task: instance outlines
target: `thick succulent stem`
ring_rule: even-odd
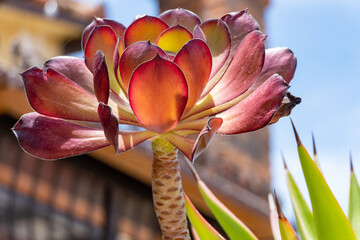
[[[158,138],[152,142],[153,154],[152,187],[154,206],[161,228],[163,239],[175,239],[179,240],[186,239],[190,239],[187,223],[183,189],[182,189],[180,172],[179,161],[177,157],[177,149],[171,144],[165,140]]]

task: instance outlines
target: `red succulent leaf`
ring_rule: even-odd
[[[153,44],[149,41],[145,42],[146,41],[141,41],[133,44],[126,49],[122,55],[119,64],[119,68],[121,76],[126,92],[128,91],[130,79],[135,69],[141,64],[145,62],[154,58],[158,53],[163,59],[168,59],[166,53],[159,47]]]
[[[119,132],[118,153],[123,152],[128,150],[145,141],[152,138],[153,137],[157,136],[158,134],[148,131],[130,131],[128,132],[122,131]]]
[[[175,127],[179,120],[185,108],[188,97],[188,87],[183,73],[177,65],[157,55],[151,60],[140,65],[134,72],[131,78],[128,92],[130,105],[139,122],[148,130],[158,133],[164,133]]]
[[[113,68],[115,75],[117,81],[123,93],[126,93],[127,91],[125,89],[122,78],[121,77],[119,67],[120,62],[120,58],[124,51],[124,46],[123,39],[119,37],[117,41],[117,43],[115,47],[115,50],[113,58]]]
[[[34,67],[29,69],[21,74],[23,79],[28,100],[33,109],[39,113],[48,116],[62,118],[71,120],[98,121],[97,111],[96,111],[98,103],[94,95],[90,93],[80,86],[63,75],[51,68],[47,68],[46,72],[36,67]]]
[[[110,89],[109,84],[109,78],[107,68],[105,61],[105,57],[101,51],[97,51],[94,57],[94,88],[96,97],[100,103],[101,102],[107,104],[108,102]]]
[[[235,55],[228,68],[221,79],[210,92],[215,106],[225,103],[239,96],[247,90],[251,86],[258,76],[261,71],[264,62],[265,52],[264,42],[266,37],[265,35],[258,31],[254,31],[246,36],[240,45]]]
[[[221,126],[224,121],[220,118],[210,118],[207,122],[203,128],[198,135],[196,139],[175,134],[171,133],[164,135],[164,139],[168,140],[171,143],[187,156],[189,160],[194,161],[199,155],[205,151],[207,147],[210,143],[213,137]]]
[[[117,37],[121,37],[122,38],[124,33],[126,29],[125,26],[124,26],[120,23],[110,19],[104,19],[95,17],[94,19],[85,29],[82,36],[82,49],[84,50],[88,40],[90,34],[93,29],[97,26],[108,26],[112,28],[115,33]]]
[[[161,33],[168,28],[168,26],[165,22],[158,18],[146,15],[134,21],[126,30],[124,34],[124,39],[125,47],[127,47],[132,44],[139,41],[151,41],[153,44]]]
[[[189,95],[186,107],[185,112],[189,111],[199,99],[199,98],[207,83],[210,75],[212,64],[212,59],[210,51],[207,45],[203,41],[198,39],[195,39],[190,41],[185,45],[181,49],[178,53],[173,61],[175,63],[178,65],[184,74],[188,85],[189,91]]]
[[[86,45],[84,53],[85,55],[85,62],[88,68],[93,72],[94,61],[94,57],[97,51],[100,50],[105,56],[107,64],[108,63],[112,63],[113,61],[113,57],[117,41],[116,35],[115,34],[111,27],[107,26],[98,26],[93,29],[93,30],[90,35]]]
[[[86,66],[83,59],[78,58],[69,56],[61,56],[55,57],[50,59],[44,63],[43,69],[45,72],[47,68],[53,68],[58,72],[66,76],[70,80],[79,85],[90,93],[94,93],[93,79],[93,75]]]
[[[258,24],[254,18],[251,15],[247,9],[246,10],[225,14],[221,19],[222,20],[226,23],[230,30],[231,38],[231,49],[230,58],[234,55],[237,50],[238,47],[242,41],[250,32],[255,31],[260,29]]]
[[[109,76],[110,82],[110,87],[114,92],[119,93],[120,89],[119,83],[117,81],[113,67],[114,65],[113,61],[117,42],[117,38],[115,33],[110,26],[96,26],[92,31],[87,42],[84,53],[85,57],[85,63],[92,73],[94,70],[94,57],[97,51],[101,51],[104,54]]]
[[[176,9],[168,10],[159,15],[160,16],[157,17],[161,19],[171,27],[178,25],[182,26],[189,30],[192,33],[196,25],[200,24],[201,22],[200,18],[194,13],[188,10],[180,8]]]
[[[254,90],[258,87],[264,82],[271,76],[276,73],[282,76],[287,83],[291,83],[290,82],[294,75],[297,64],[297,60],[294,54],[290,49],[286,48],[281,48],[279,47],[277,48],[266,49],[265,54],[265,58],[264,65],[260,74],[258,78],[251,87],[250,90]]]
[[[98,107],[98,111],[100,122],[102,126],[106,137],[110,144],[113,145],[116,152],[117,154],[118,148],[118,140],[119,124],[117,119],[112,113],[111,108],[107,105],[101,102],[100,102]]]
[[[12,129],[16,136],[21,146],[25,151],[34,156],[43,159],[57,159],[77,155],[84,154],[109,145],[102,130],[89,128],[67,122],[63,120],[44,116],[33,112],[34,113],[24,114]]]
[[[217,133],[222,134],[237,134],[256,130],[267,125],[270,121],[281,104],[284,97],[289,87],[288,85],[280,75],[274,74],[249,96],[239,103],[231,108],[217,115],[217,117],[221,118],[225,121]]]
[[[231,39],[229,30],[226,24],[220,19],[212,19],[204,22],[195,28],[194,33],[194,38],[199,38],[205,41],[209,48],[213,59],[213,64],[211,73],[210,78],[212,78],[220,69],[224,64],[229,55],[231,46]]]

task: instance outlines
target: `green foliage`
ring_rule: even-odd
[[[351,163],[351,169],[350,184],[349,205],[348,214],[349,220],[352,226],[357,237],[358,238],[360,239],[360,188],[352,166],[352,160]]]
[[[247,226],[234,215],[210,190],[200,179],[198,182],[198,187],[203,198],[215,217],[226,233],[230,238],[235,240],[240,239],[249,240],[253,240],[257,239],[255,235],[249,230]]]
[[[288,189],[290,193],[291,200],[296,219],[297,227],[302,240],[310,240],[317,239],[315,226],[313,216],[302,195],[293,177],[286,167],[286,177]]]
[[[303,172],[306,182],[311,201],[313,212],[315,225],[318,239],[322,240],[335,239],[357,240],[349,221],[346,217],[336,199],[332,193],[324,177],[319,169],[310,156],[305,148],[302,144],[294,126],[294,131],[298,146],[298,152]]]
[[[306,203],[302,194],[289,170],[285,167],[287,183],[296,219],[297,226],[301,240],[326,240],[330,239],[335,240],[357,240],[356,236],[360,237],[360,186],[353,171],[351,172],[350,183],[350,190],[348,219],[345,215],[329,187],[321,171],[314,143],[314,162],[301,142],[294,126],[294,132],[297,140],[299,157],[312,205],[313,214]],[[232,213],[216,197],[204,183],[200,179],[193,166],[188,162],[197,180],[197,184],[203,198],[210,209],[230,239],[257,239],[253,233]],[[279,202],[275,194],[275,203],[271,193],[269,197],[270,215],[270,219],[275,240],[295,240],[299,238],[282,212]],[[196,208],[187,206],[188,215],[196,231],[201,239],[223,239],[220,235],[199,217],[195,217]]]
[[[197,210],[191,202],[189,198],[185,195],[185,201],[187,214],[189,219],[197,234],[200,239],[216,240],[220,240],[224,239],[202,216]]]

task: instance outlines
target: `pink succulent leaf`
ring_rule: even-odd
[[[94,92],[93,79],[93,75],[86,66],[84,60],[82,59],[69,56],[60,56],[52,58],[46,62],[45,61],[43,69],[45,72],[47,68],[53,68],[58,72],[66,76],[70,80],[79,85],[92,94]]]
[[[83,154],[108,146],[109,144],[104,135],[103,131],[99,129],[93,129],[68,122],[61,119],[53,118],[44,116],[34,112],[23,115],[12,129],[16,136],[22,148],[30,154],[38,158],[50,160],[62,158]]]
[[[237,50],[238,47],[247,34],[248,35],[252,31],[260,30],[259,25],[256,21],[251,15],[247,9],[246,10],[225,14],[221,19],[222,20],[226,23],[229,28],[231,36],[231,46],[230,59],[234,55]]]
[[[101,102],[100,102],[98,107],[98,111],[100,122],[104,131],[106,137],[109,142],[114,148],[117,154],[118,148],[118,140],[119,124],[117,118],[113,115],[110,107],[105,104]]]
[[[112,28],[115,33],[117,37],[121,37],[122,38],[124,33],[126,29],[122,24],[110,19],[104,19],[95,17],[94,19],[85,29],[82,36],[82,48],[84,52],[84,50],[86,45],[90,34],[93,29],[97,26],[108,26]]]
[[[267,37],[258,31],[254,31],[247,35],[240,45],[235,55],[228,68],[221,79],[210,92],[214,102],[214,107],[227,102],[239,96],[249,88],[257,78],[264,64],[265,51],[264,42]]]
[[[256,130],[265,126],[270,122],[275,113],[282,103],[283,99],[286,94],[289,87],[288,85],[280,75],[274,73],[267,81],[241,102],[229,109],[217,115],[217,117],[221,118],[225,121],[217,133],[222,134],[237,134]]]
[[[208,120],[208,118],[202,118],[193,121],[189,121],[185,122],[181,121],[179,123],[173,130],[174,131],[188,130],[197,131],[201,131],[206,124]]]
[[[130,132],[123,131],[119,131],[118,154],[119,153],[120,153],[128,150],[133,148],[137,145],[158,135],[159,134],[149,131],[128,131]]]
[[[135,70],[131,77],[128,94],[130,105],[138,121],[147,129],[160,134],[171,130],[177,125],[184,110],[188,99],[188,88],[184,74],[178,66],[172,62],[162,58],[157,54],[153,59],[142,64]]]
[[[30,104],[34,110],[46,116],[62,118],[71,120],[94,121],[99,121],[97,114],[97,108],[98,102],[94,95],[52,68],[47,68],[46,72],[36,67],[34,67],[27,70],[21,74],[24,82],[27,97]]]
[[[301,98],[294,96],[289,92],[287,92],[287,93],[282,102],[282,103],[271,120],[272,121],[268,124],[272,124],[278,121],[281,117],[288,116],[290,115],[293,108],[297,105],[301,103]]]
[[[212,69],[210,79],[217,73],[224,64],[228,57],[230,52],[231,44],[231,39],[229,30],[226,24],[220,19],[212,19],[204,22],[195,28],[194,33],[194,38],[198,38],[204,40],[210,49],[213,61]]]
[[[196,139],[189,137],[183,136],[173,133],[166,134],[163,138],[171,143],[187,156],[189,160],[194,161],[199,155],[205,151],[207,147],[210,143],[213,137],[221,126],[224,121],[220,118],[210,118],[207,122],[203,128],[198,135]]]
[[[297,60],[294,54],[290,49],[277,47],[277,48],[266,49],[265,54],[265,58],[264,65],[261,72],[259,77],[254,83],[249,90],[254,90],[257,88],[271,76],[276,73],[282,76],[287,83],[290,83],[294,75],[297,64]]]
[[[126,92],[128,91],[130,79],[135,69],[141,64],[154,58],[158,53],[163,59],[168,59],[167,54],[159,47],[149,41],[141,41],[133,44],[128,47],[123,53],[120,59],[119,63],[119,67],[121,76]]]
[[[142,17],[135,20],[126,30],[124,34],[124,39],[125,47],[127,47],[136,42],[141,41],[148,41],[148,40],[153,43],[155,43],[160,34],[168,28],[168,26],[165,22],[158,18],[146,15]]]
[[[97,51],[94,57],[94,75],[93,73],[94,79],[94,88],[96,97],[100,103],[101,102],[107,104],[108,102],[110,90],[109,78],[106,64],[105,59],[105,57],[101,51]]]
[[[201,23],[201,21],[199,17],[194,13],[188,10],[180,8],[176,9],[168,10],[160,14],[158,17],[166,23],[167,23],[169,27],[172,27],[178,25],[182,26],[189,30],[192,33],[195,27],[196,26]]]
[[[195,104],[198,100],[208,81],[210,74],[212,66],[212,59],[210,51],[206,43],[199,39],[193,39],[183,46],[176,56],[173,62],[177,64],[180,68],[184,74],[188,85],[189,91],[189,95],[186,107],[185,112],[189,111]]]

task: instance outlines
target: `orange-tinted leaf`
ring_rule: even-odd
[[[113,69],[114,64],[113,62],[114,58],[114,54],[116,49],[117,39],[116,35],[112,28],[108,26],[98,26],[93,29],[90,35],[85,48],[85,62],[90,71],[94,72],[94,57],[97,51],[99,50],[104,54],[109,76],[110,82],[110,87],[114,92],[119,93],[120,87],[115,76],[114,67]]]
[[[141,41],[133,44],[126,49],[122,55],[119,64],[119,68],[122,80],[126,91],[128,91],[129,84],[131,76],[136,68],[141,64],[146,61],[150,60],[158,54],[163,58],[167,59],[167,55],[162,49],[148,41]]]
[[[96,17],[94,19],[85,29],[82,36],[82,49],[84,50],[90,34],[93,29],[97,26],[108,26],[112,28],[115,33],[117,37],[121,37],[122,38],[126,28],[120,23],[110,19],[104,19]]]
[[[138,41],[146,41],[150,40],[153,44],[162,32],[168,28],[168,26],[165,22],[158,18],[150,16],[144,16],[134,21],[126,30],[124,34],[124,39],[125,47],[126,47]]]
[[[158,55],[151,60],[140,65],[134,72],[131,78],[128,92],[130,105],[139,122],[148,130],[158,133],[164,133],[174,128],[178,122],[185,108],[188,96],[188,87],[183,73],[177,65],[169,61],[164,59]]]
[[[177,25],[177,26],[172,27],[167,29],[163,32],[161,34],[156,41],[156,45],[160,47],[165,51],[177,53],[182,47],[182,46],[193,38],[192,34],[185,28]]]

